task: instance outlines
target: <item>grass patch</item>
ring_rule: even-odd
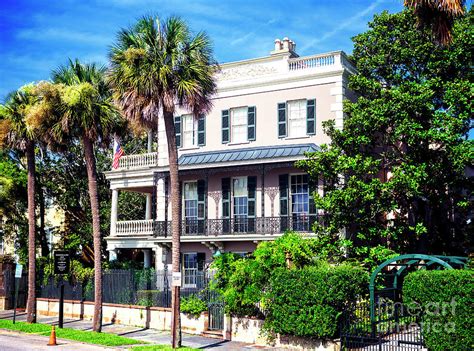
[[[150,345],[148,346],[140,346],[134,347],[130,350],[135,351],[171,351],[173,350],[171,346],[167,345]],[[182,347],[178,349],[184,351],[194,351],[199,350],[199,349],[188,347]]]
[[[145,342],[108,333],[100,333],[89,331],[85,331],[66,328],[61,329],[56,327],[56,336],[59,338],[100,345],[107,346],[116,346],[127,345],[142,344]],[[41,324],[31,324],[23,322],[16,322],[15,324],[10,320],[0,320],[0,328],[28,333],[48,336],[51,331],[51,325]]]

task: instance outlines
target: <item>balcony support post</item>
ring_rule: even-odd
[[[143,249],[144,259],[144,268],[151,268],[151,249]]]
[[[118,212],[118,189],[112,189],[111,211],[111,225],[110,229],[111,233],[110,232],[111,237],[116,235]]]
[[[118,256],[117,253],[117,249],[110,249],[109,251],[108,249],[109,255],[109,262],[111,262],[117,260]]]
[[[145,219],[148,220],[152,219],[152,194],[147,193],[146,196],[146,206]]]
[[[147,135],[147,152],[150,153],[152,152],[153,138],[153,132],[150,130],[148,130]]]

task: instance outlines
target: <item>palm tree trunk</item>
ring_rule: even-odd
[[[28,287],[27,316],[27,323],[36,323],[36,250],[35,246],[36,234],[35,198],[35,147],[33,141],[28,141],[26,145],[27,169],[27,188],[28,196],[27,200],[28,204],[28,221],[29,225],[28,246]]]
[[[100,219],[99,214],[99,202],[97,184],[97,177],[96,166],[93,143],[91,139],[84,135],[82,139],[83,143],[88,179],[88,187],[90,198],[92,217],[93,236],[94,258],[94,306],[93,327],[93,331],[100,332],[101,330],[102,308],[102,276],[101,257],[102,259],[101,248]]]
[[[176,144],[174,120],[172,113],[165,112],[164,117],[165,127],[168,145],[169,168],[170,174],[171,199],[172,213],[172,273],[180,272],[180,226],[181,222],[180,213],[180,196],[179,185],[178,162],[178,156]],[[175,335],[172,335],[172,343],[173,348],[181,347],[181,339],[180,306],[180,287],[176,286],[173,286],[172,291],[172,309],[173,313],[172,320],[172,330],[176,331]]]
[[[45,203],[44,188],[42,187],[40,178],[37,179],[40,184],[38,187],[39,213],[39,223],[40,221],[39,229],[39,239],[41,250],[41,257],[49,257],[49,252],[48,239],[46,235],[45,226]]]

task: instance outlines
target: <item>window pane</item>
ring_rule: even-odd
[[[247,107],[240,107],[231,109],[231,131],[232,135],[231,142],[242,142],[247,141]]]
[[[247,184],[247,177],[241,177],[239,178],[235,178],[233,179],[234,193],[234,197],[247,196],[248,196],[247,191],[248,193]]]
[[[300,137],[306,135],[306,100],[305,99],[299,100],[288,101],[288,121],[289,133],[288,133],[290,137]]]
[[[194,119],[192,115],[188,114],[189,115],[183,115],[182,118],[182,129],[183,147],[190,147],[195,145],[195,130],[194,125],[195,127]]]

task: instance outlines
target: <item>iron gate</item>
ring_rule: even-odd
[[[399,302],[389,299],[381,297],[377,303],[375,320],[371,322],[370,313],[370,307],[368,301],[359,302],[347,310],[344,315],[342,328],[341,339],[343,350],[372,351],[407,351],[424,350],[424,345],[421,327],[421,314],[413,314],[407,306]]]
[[[224,324],[224,302],[222,297],[217,291],[213,290],[210,286],[214,277],[214,272],[209,269],[205,271],[206,285],[206,301],[208,309],[208,314],[209,318],[208,325],[208,329],[212,331],[219,331],[223,330]]]
[[[224,304],[221,295],[214,291],[210,290],[208,292],[207,306],[208,304],[209,322],[208,329],[217,331],[219,330],[223,330],[224,318]]]

